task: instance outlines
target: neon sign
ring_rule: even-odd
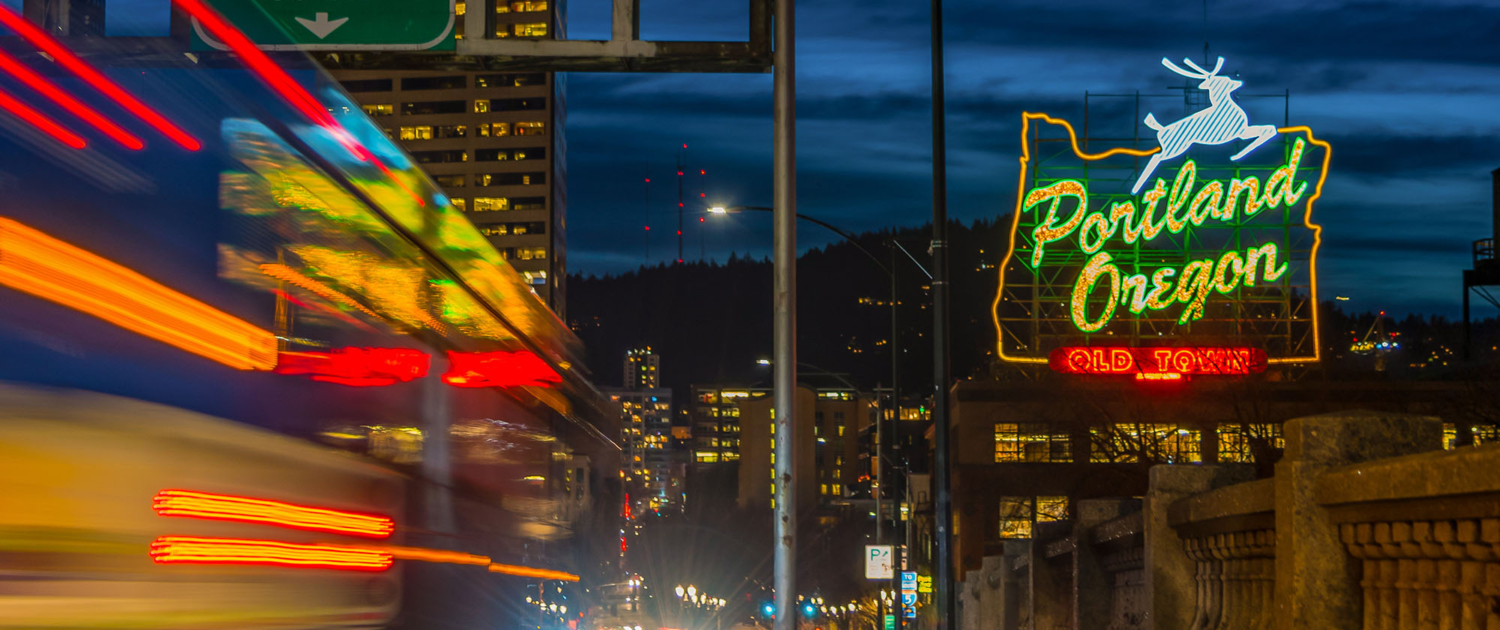
[[[1023,113],[1021,166],[1007,254],[1000,266],[998,291],[993,304],[1001,360],[1043,365],[1055,349],[1088,346],[1165,346],[1258,348],[1268,355],[1263,364],[1317,362],[1317,260],[1322,228],[1312,221],[1313,206],[1322,194],[1331,155],[1331,147],[1303,126],[1254,125],[1231,95],[1243,84],[1220,74],[1223,60],[1209,70],[1185,60],[1187,70],[1163,59],[1166,68],[1199,81],[1198,88],[1207,92],[1207,107],[1166,125],[1148,113],[1144,121],[1157,135],[1138,149],[1128,133],[1103,133],[1104,137],[1080,138],[1072,123],[1041,113]],[[1162,370],[1183,375],[1203,372]]]
[[[1253,348],[1189,347],[1096,347],[1066,347],[1053,350],[1049,356],[1049,365],[1054,371],[1071,374],[1120,375],[1134,374],[1139,380],[1178,380],[1187,375],[1244,375],[1263,372],[1269,361],[1264,350]]]
[[[1031,231],[1035,243],[1031,258],[1033,266],[1041,264],[1048,244],[1076,235],[1078,248],[1091,256],[1074,284],[1071,303],[1072,321],[1081,332],[1098,332],[1113,318],[1117,304],[1139,315],[1147,309],[1162,310],[1185,304],[1178,319],[1179,325],[1204,317],[1204,303],[1212,292],[1231,293],[1240,285],[1254,287],[1258,281],[1275,282],[1288,270],[1284,262],[1278,265],[1278,245],[1273,242],[1225,253],[1216,259],[1193,260],[1180,267],[1162,266],[1151,274],[1123,275],[1103,245],[1118,234],[1125,245],[1152,241],[1165,230],[1174,235],[1209,222],[1227,224],[1248,220],[1265,210],[1295,205],[1307,191],[1307,182],[1294,183],[1306,143],[1298,138],[1289,158],[1262,186],[1258,177],[1197,183],[1195,161],[1187,160],[1169,188],[1164,180],[1157,179],[1154,188],[1141,197],[1139,205],[1131,201],[1113,203],[1107,210],[1089,211],[1089,195],[1083,183],[1067,179],[1027,193],[1022,211],[1041,213],[1045,207],[1045,218]],[[1102,282],[1111,294],[1098,315],[1091,318],[1087,311],[1087,297]],[[1058,210],[1065,198],[1075,201],[1070,215],[1063,219]],[[1165,200],[1165,206],[1159,220],[1154,216]]]

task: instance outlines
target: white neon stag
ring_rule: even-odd
[[[1172,159],[1183,154],[1194,144],[1219,145],[1238,140],[1254,140],[1230,159],[1236,161],[1275,136],[1277,131],[1274,125],[1249,125],[1247,114],[1232,100],[1231,93],[1243,85],[1241,81],[1218,75],[1225,61],[1221,56],[1212,71],[1205,70],[1188,59],[1183,60],[1193,71],[1187,71],[1163,57],[1162,64],[1170,70],[1188,78],[1202,80],[1198,88],[1209,92],[1210,106],[1164,127],[1149,113],[1144,120],[1145,124],[1155,130],[1161,150],[1152,157],[1132,189],[1132,193],[1138,193],[1162,161]]]

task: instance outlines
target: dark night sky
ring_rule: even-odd
[[[1240,74],[1243,94],[1291,91],[1291,123],[1309,125],[1334,148],[1332,172],[1314,218],[1326,227],[1320,270],[1324,296],[1349,295],[1352,308],[1457,314],[1460,270],[1469,266],[1469,242],[1490,233],[1489,171],[1500,166],[1500,3],[1445,0],[1393,3],[1322,0],[1209,0],[1207,28],[1213,56],[1226,56],[1226,71]],[[771,198],[771,75],[572,74],[568,75],[569,269],[596,274],[631,270],[645,261],[648,175],[651,263],[675,259],[676,187],[674,163],[684,142],[690,174],[688,208],[694,210],[701,190],[716,204],[769,205]],[[1091,0],[1019,1],[950,0],[947,5],[950,215],[965,221],[1002,215],[1013,205],[1020,112],[1030,109],[1081,120],[1084,92],[1151,92],[1181,83],[1158,63],[1161,57],[1202,59],[1204,20],[1200,2]],[[798,209],[851,230],[920,225],[930,216],[930,150],[928,4],[921,0],[801,0],[798,5]],[[645,39],[743,39],[747,29],[747,3],[740,0],[643,0],[642,31]],[[769,217],[757,214],[714,217],[703,223],[688,215],[686,258],[725,259],[731,251],[769,254]],[[608,38],[608,2],[571,0],[569,38]],[[800,230],[802,248],[826,243],[827,236],[814,228]]]

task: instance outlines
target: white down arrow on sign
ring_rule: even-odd
[[[320,39],[324,39],[335,30],[348,21],[348,17],[331,20],[328,19],[328,14],[323,12],[315,13],[315,19],[311,20],[297,16],[295,19],[306,28]]]

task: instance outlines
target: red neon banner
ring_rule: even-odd
[[[421,378],[427,375],[431,357],[417,350],[397,348],[360,348],[351,347],[335,349],[329,352],[280,352],[275,372],[282,374],[304,374],[311,375],[312,380],[355,386],[384,386]]]
[[[181,517],[261,524],[310,531],[316,531],[379,539],[389,538],[395,529],[393,520],[384,516],[305,506],[270,500],[183,490],[169,489],[160,491],[153,499],[153,509],[158,515],[166,517]]]
[[[1265,371],[1268,363],[1267,352],[1254,348],[1212,347],[1064,347],[1052,351],[1049,356],[1049,366],[1056,372],[1071,374],[1116,375],[1135,375],[1138,380],[1166,381],[1179,380],[1188,375],[1220,375],[1241,376]]]
[[[472,353],[452,352],[448,354],[451,369],[441,377],[444,383],[458,387],[512,387],[523,386],[548,387],[561,383],[562,379],[547,363],[533,353],[524,351],[514,352],[497,351],[484,353]]]

